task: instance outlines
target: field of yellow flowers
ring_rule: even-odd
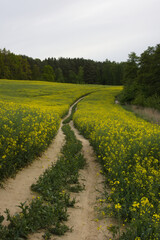
[[[16,174],[17,170],[22,168],[32,162],[34,158],[46,149],[58,130],[61,118],[66,114],[71,104],[80,97],[99,88],[98,86],[94,86],[66,84],[32,81],[0,80],[0,184],[5,179],[12,175]]]
[[[119,228],[121,223],[125,224],[125,231],[121,235],[120,239],[127,240],[156,240],[160,239],[160,136],[160,126],[152,124],[136,117],[133,113],[124,110],[121,106],[114,104],[115,96],[121,91],[121,87],[109,87],[89,85],[80,85],[30,81],[0,80],[0,184],[7,178],[14,175],[20,169],[31,163],[40,153],[46,149],[58,130],[61,118],[67,113],[70,105],[83,95],[93,92],[78,104],[78,108],[74,116],[74,122],[77,127],[91,142],[102,165],[106,181],[110,188],[110,193],[106,191],[105,197],[101,200],[106,202],[107,206],[104,210],[105,215],[119,219]],[[111,231],[115,230],[114,226],[107,226]]]
[[[118,94],[121,89],[120,87],[108,87],[107,89],[91,94],[78,104],[78,109],[74,116],[74,122],[76,126],[82,134],[89,138],[103,167],[103,172],[106,178],[106,182],[110,187],[110,192],[106,194],[103,200],[107,202],[107,206],[104,211],[107,216],[116,216],[117,219],[121,219],[121,223],[125,226],[125,230],[119,239],[132,240],[156,240],[160,239],[160,126],[152,124],[136,117],[133,113],[124,110],[121,106],[114,104],[114,96]],[[116,229],[110,226],[108,226],[111,230]]]

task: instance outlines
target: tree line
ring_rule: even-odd
[[[62,58],[62,57],[58,59],[54,58],[50,58],[43,60],[38,59],[34,59],[30,57],[22,55],[17,55],[5,49],[0,50],[0,79],[5,79],[28,80],[40,80],[57,82],[70,83],[91,84],[114,85],[121,85],[122,83],[124,71],[124,63],[110,62],[112,61],[107,60],[103,62],[98,62],[91,60],[80,58]]]
[[[107,60],[103,62],[99,62],[87,59],[79,58],[49,58],[44,60],[36,59],[23,55],[17,55],[5,49],[0,50],[0,79],[32,80],[40,80],[56,82],[69,83],[90,84],[113,85],[124,85],[124,88],[118,98],[122,104],[127,103],[156,108],[160,110],[160,43],[154,47],[149,47],[138,57],[135,52],[130,53],[127,61],[118,63]]]
[[[125,64],[123,81],[124,88],[120,95],[118,97],[121,103],[127,103],[132,104],[149,107],[153,107],[159,110],[160,110],[160,44],[159,44],[154,47],[150,47],[146,50],[138,57],[135,52],[132,52],[129,56],[128,60]]]

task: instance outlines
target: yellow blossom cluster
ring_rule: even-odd
[[[51,140],[55,135],[59,127],[60,119],[58,115],[49,111],[27,106],[20,105],[13,103],[5,103],[0,101],[0,156],[0,180],[1,180],[16,173],[17,169],[22,168],[31,162],[35,156],[37,156],[41,152],[47,147]]]

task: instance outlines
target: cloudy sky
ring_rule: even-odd
[[[82,57],[87,59],[91,59],[99,61],[104,61],[107,59],[118,62],[127,60],[129,53],[134,51],[139,55],[150,46],[154,46],[160,43],[160,0],[0,0],[0,49],[5,48],[17,54],[21,54],[36,58],[44,59],[49,57],[53,57],[57,58],[62,57]]]

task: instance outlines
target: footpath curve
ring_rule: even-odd
[[[70,214],[69,220],[66,224],[70,227],[73,227],[73,231],[67,233],[63,236],[59,237],[56,236],[56,239],[69,240],[102,240],[112,238],[111,234],[107,231],[106,224],[110,226],[111,222],[107,220],[107,224],[105,219],[98,220],[98,211],[96,210],[98,206],[97,198],[101,196],[100,192],[103,192],[103,178],[101,174],[99,174],[100,170],[100,166],[96,161],[96,157],[94,153],[93,149],[90,145],[89,141],[79,134],[78,130],[74,126],[72,120],[70,123],[71,128],[74,132],[78,140],[82,142],[83,147],[82,152],[87,162],[86,168],[80,171],[80,182],[84,183],[85,187],[84,191],[77,193],[71,194],[71,197],[76,197],[76,203],[75,208],[71,208],[68,210],[69,216]],[[19,211],[18,205],[22,202],[28,201],[32,199],[35,194],[30,189],[31,185],[36,182],[39,176],[49,167],[56,162],[60,153],[62,147],[65,141],[65,137],[62,131],[62,121],[63,121],[70,116],[73,106],[83,99],[85,97],[82,97],[73,104],[70,108],[68,114],[61,122],[60,127],[58,131],[56,136],[53,141],[45,152],[29,166],[17,173],[16,177],[13,179],[8,179],[5,184],[4,189],[0,189],[0,214],[4,214],[6,208],[10,210],[11,215],[12,215]],[[28,239],[31,240],[42,240],[43,231],[30,235]],[[55,236],[50,238],[55,240]],[[4,224],[7,224],[7,221],[5,220]]]

